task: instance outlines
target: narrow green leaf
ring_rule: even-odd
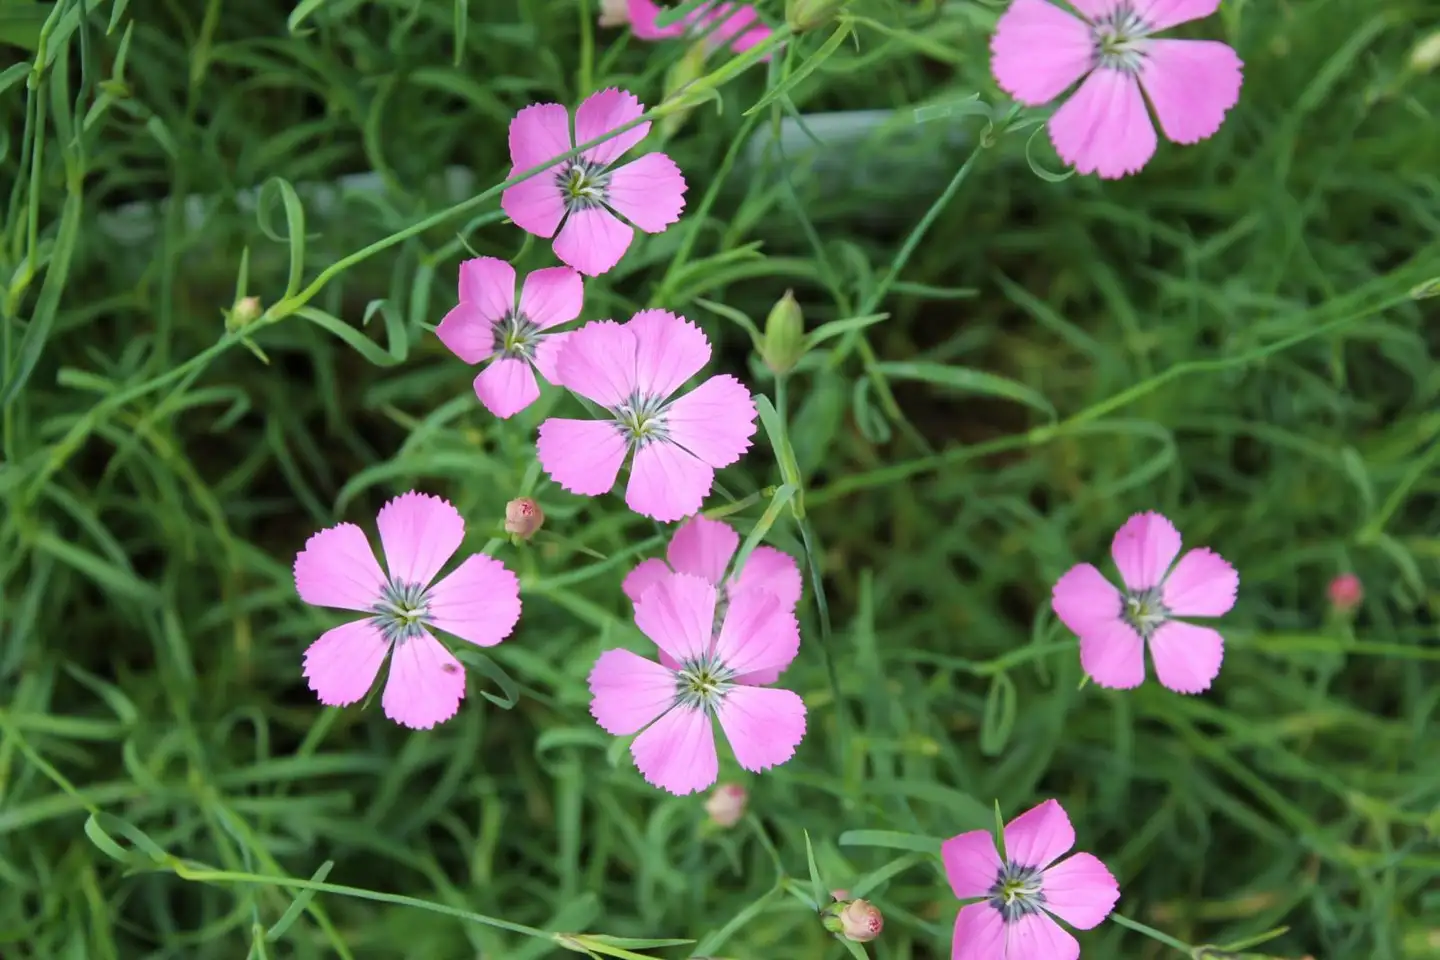
[[[279,920],[265,932],[265,940],[272,942],[278,941],[302,913],[316,894],[315,889],[301,889]],[[323,883],[335,865],[334,861],[326,860],[310,878],[312,883]]]
[[[808,830],[805,830],[804,836],[807,858],[807,865],[812,894],[813,908],[818,911],[824,906],[828,899],[826,887],[821,878]]]
[[[1046,397],[1034,390],[1007,378],[975,369],[928,362],[896,362],[876,364],[876,371],[886,378],[919,381],[974,394],[997,397],[1020,403],[1045,414],[1052,423],[1058,419],[1055,409]]]
[[[979,748],[985,756],[998,756],[1005,748],[1014,726],[1017,710],[1017,692],[1014,684],[1004,671],[993,674],[983,710],[979,736]]]
[[[741,115],[748,116],[757,113],[783,97],[807,78],[825,62],[838,48],[850,33],[852,29],[851,23],[843,20],[836,29],[820,48],[798,66],[794,72],[770,89],[768,93],[748,109]]]
[[[520,695],[519,685],[509,675],[505,670],[478,649],[468,644],[463,644],[453,652],[461,662],[473,668],[499,685],[502,691],[502,696],[498,697],[482,689],[480,694],[506,711],[510,710],[518,703]]]
[[[18,361],[13,371],[0,371],[6,378],[0,400],[0,407],[11,407],[38,364],[54,325],[61,297],[66,286],[71,261],[78,238],[83,202],[79,184],[73,182],[64,204],[51,257],[33,314],[20,341]]]
[[[836,842],[841,846],[861,846],[903,850],[927,854],[938,854],[942,841],[938,838],[894,831],[872,830],[855,830],[842,833]]]
[[[809,333],[806,338],[806,350],[811,349],[828,340],[856,330],[860,330],[876,324],[889,318],[890,314],[880,313],[831,321],[821,325]]]
[[[402,344],[392,340],[388,349],[383,349],[358,330],[330,314],[306,305],[294,311],[297,315],[320,327],[343,341],[359,353],[368,361],[378,366],[395,366],[402,362],[408,351],[408,343]]]
[[[289,243],[289,274],[285,295],[286,299],[295,296],[303,285],[305,242],[305,216],[303,206],[295,189],[286,179],[272,176],[262,187],[257,203],[257,216],[262,232],[273,239]],[[286,219],[287,235],[282,237],[275,233],[270,224],[269,211],[277,193],[283,205]]]

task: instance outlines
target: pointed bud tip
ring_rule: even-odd
[[[772,307],[766,319],[761,350],[761,356],[767,367],[776,374],[788,373],[805,355],[805,329],[803,312],[792,291],[788,289],[783,297]]]

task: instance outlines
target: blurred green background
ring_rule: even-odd
[[[533,958],[564,953],[558,943],[465,919],[471,912],[552,931],[701,941],[632,951],[656,957],[829,958],[847,955],[808,909],[807,833],[824,886],[866,890],[887,916],[874,958],[947,958],[955,903],[921,837],[944,838],[1054,795],[1122,884],[1121,913],[1190,945],[1231,942],[1288,924],[1267,954],[1375,960],[1440,957],[1440,588],[1440,300],[1412,296],[1440,275],[1440,8],[1421,0],[1235,0],[1187,33],[1227,39],[1247,63],[1241,102],[1217,136],[1192,148],[1165,144],[1142,174],[1117,183],[1036,176],[1060,166],[1041,134],[986,139],[968,96],[1006,108],[988,73],[986,43],[1001,4],[856,1],[852,34],[812,61],[835,27],[813,32],[655,134],[691,183],[686,217],[587,287],[586,320],[661,305],[701,322],[717,345],[716,364],[773,397],[775,385],[728,310],[757,322],[792,287],[810,326],[860,313],[913,228],[979,142],[976,161],[879,306],[887,320],[822,348],[787,382],[787,408],[824,604],[808,584],[800,659],[785,677],[810,705],[810,733],[792,763],[746,783],[751,815],[729,831],[707,822],[702,799],[652,790],[586,712],[585,676],[601,648],[636,641],[619,580],[667,536],[611,497],[583,501],[545,484],[532,464],[535,425],[574,402],[554,391],[508,423],[484,414],[462,365],[429,332],[455,299],[457,263],[472,250],[533,268],[554,263],[486,200],[440,215],[505,178],[507,121],[521,106],[619,84],[655,106],[685,68],[686,47],[595,28],[594,0],[65,0],[0,3],[0,184],[5,378],[0,486],[0,957],[19,958]],[[521,691],[510,711],[479,697],[504,690],[478,674],[456,719],[417,735],[370,711],[320,708],[299,675],[302,650],[337,618],[298,603],[289,566],[310,532],[344,518],[371,528],[379,504],[412,486],[451,498],[468,518],[470,550],[496,533],[507,500],[532,491],[549,515],[544,534],[497,554],[522,576],[525,611],[515,635],[490,652]],[[1157,508],[1240,568],[1240,602],[1223,623],[1229,656],[1204,697],[1082,688],[1074,642],[1048,611],[1049,584],[1075,561],[1108,566],[1109,537],[1130,513]],[[227,333],[238,277],[266,309],[284,297],[294,249],[314,312]],[[1182,957],[1173,948],[1110,924],[1080,937],[1089,957]],[[763,438],[710,501],[716,507],[780,483]],[[1344,570],[1359,573],[1368,595],[1353,620],[1328,609],[1325,584]],[[801,528],[784,512],[770,541],[804,558]],[[284,187],[305,210],[304,245],[289,245]],[[291,907],[300,888],[328,861],[330,891]],[[359,259],[351,256],[435,214],[432,225]],[[895,111],[866,136],[859,120],[816,113]],[[368,175],[369,190],[336,188],[345,175]],[[764,500],[731,517],[747,532]]]

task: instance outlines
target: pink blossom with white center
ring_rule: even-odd
[[[806,731],[806,711],[802,699],[792,691],[748,684],[744,677],[762,671],[783,671],[796,656],[799,646],[798,623],[777,596],[761,589],[735,593],[723,614],[719,631],[714,630],[718,599],[715,586],[698,576],[671,572],[647,589],[635,607],[636,626],[678,665],[671,668],[623,649],[606,650],[590,673],[591,713],[603,729],[616,736],[637,735],[630,748],[637,767],[648,783],[680,796],[707,789],[717,780],[719,764],[712,722],[717,719],[741,767],[756,773],[790,760]]]
[[[459,303],[444,316],[435,333],[448,349],[468,364],[492,361],[474,378],[475,393],[486,409],[499,418],[507,418],[531,405],[539,396],[536,369],[552,384],[558,384],[555,363],[566,334],[553,332],[553,328],[578,318],[584,298],[580,274],[568,267],[545,268],[528,274],[517,299],[515,269],[506,261],[491,257],[480,257],[460,263]]]
[[[1115,179],[1142,169],[1156,151],[1157,137],[1146,107],[1146,98],[1168,140],[1192,145],[1218,132],[1227,112],[1239,101],[1243,64],[1231,47],[1218,41],[1159,39],[1155,33],[1214,13],[1221,0],[1070,0],[1079,17],[1046,0],[1015,0],[998,21],[991,42],[992,70],[1000,87],[1024,105],[1039,106],[1058,98],[1079,81],[1084,81],[1048,121],[1049,134],[1059,156],[1081,173]]]
[[[554,238],[553,251],[562,261],[588,276],[601,275],[616,265],[631,244],[635,227],[648,233],[660,233],[681,217],[687,185],[676,164],[667,155],[653,151],[617,168],[614,162],[646,138],[651,125],[647,120],[570,159],[555,163],[539,174],[506,189],[500,198],[503,211],[521,228],[539,237]],[[569,111],[559,103],[533,104],[522,109],[510,123],[511,178],[568,152],[578,143],[586,143],[634,121],[644,113],[644,107],[631,93],[609,88],[589,96],[575,112],[573,138]]]
[[[638,514],[667,523],[698,512],[713,483],[715,470],[733,464],[744,454],[756,429],[756,409],[749,391],[732,376],[710,377],[684,396],[672,396],[710,360],[711,348],[705,334],[689,322],[664,310],[643,310],[623,325],[609,320],[588,323],[571,334],[557,364],[561,383],[569,390],[605,408],[608,416],[601,420],[548,419],[540,426],[536,449],[541,466],[558,485],[572,493],[594,497],[610,491],[628,454],[635,453],[626,490],[626,503]]]
[[[737,55],[756,46],[771,35],[772,29],[760,19],[755,7],[747,3],[717,2],[703,4],[678,21],[663,27],[656,23],[663,10],[654,0],[628,0],[628,18],[632,31],[637,38],[652,41],[687,36],[699,36],[709,52],[728,47]]]
[[[1133,515],[1116,533],[1111,553],[1125,587],[1122,594],[1092,564],[1079,564],[1063,575],[1052,588],[1052,607],[1061,621],[1079,637],[1082,669],[1100,686],[1124,690],[1140,685],[1145,677],[1144,649],[1148,644],[1159,682],[1177,692],[1191,694],[1207,690],[1220,670],[1223,654],[1223,638],[1216,630],[1179,620],[1174,617],[1217,617],[1227,612],[1234,606],[1239,582],[1238,572],[1226,561],[1208,548],[1191,549],[1176,563],[1182,537],[1170,521],[1156,512]]]
[[[666,560],[651,558],[640,563],[624,580],[621,588],[633,602],[638,602],[646,589],[673,571],[699,576],[717,588],[721,616],[731,593],[752,589],[767,590],[780,599],[785,609],[793,613],[801,597],[802,577],[795,560],[788,554],[769,546],[758,546],[752,551],[743,568],[727,579],[726,571],[740,544],[739,534],[729,524],[697,514],[677,528],[667,548]],[[780,670],[745,675],[741,682],[756,685],[768,685],[778,680]],[[673,669],[679,665],[661,649],[659,657],[661,663]]]
[[[1075,832],[1062,806],[1052,798],[1012,820],[1003,830],[1005,856],[1002,860],[990,831],[978,830],[957,835],[942,844],[942,858],[952,890],[960,900],[979,900],[960,909],[954,929],[952,960],[1078,960],[1080,944],[1055,921],[1056,917],[1081,930],[1093,929],[1111,913],[1119,897],[1118,883],[1100,860],[1088,853],[1080,852],[1060,860],[1075,844]]]
[[[303,674],[323,705],[344,706],[360,701],[369,692],[388,654],[391,664],[381,700],[385,715],[403,726],[425,730],[455,715],[465,694],[465,671],[459,662],[431,632],[432,628],[485,648],[499,643],[511,633],[521,613],[518,579],[497,560],[482,554],[471,555],[439,582],[432,582],[464,539],[464,521],[451,503],[434,496],[409,491],[383,505],[377,519],[388,575],[379,565],[364,532],[356,524],[342,523],[313,534],[294,560],[294,579],[301,599],[312,605],[358,611],[366,617],[328,630],[305,651]]]

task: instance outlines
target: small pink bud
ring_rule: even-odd
[[[543,511],[532,498],[519,498],[506,503],[504,530],[520,539],[528,539],[542,527],[545,518]]]
[[[822,910],[822,923],[826,929],[854,942],[864,943],[876,939],[883,929],[884,921],[880,910],[864,899],[835,902]]]
[[[628,9],[628,0],[601,0],[598,26],[603,27],[614,27],[627,25],[630,21]]]
[[[1358,607],[1363,600],[1364,594],[1363,587],[1359,578],[1352,573],[1346,573],[1335,576],[1329,584],[1327,590],[1331,605],[1338,612],[1342,614],[1350,613]]]
[[[728,828],[734,826],[744,815],[748,801],[748,793],[744,787],[738,784],[720,784],[705,802],[704,807],[712,822],[721,827]]]

